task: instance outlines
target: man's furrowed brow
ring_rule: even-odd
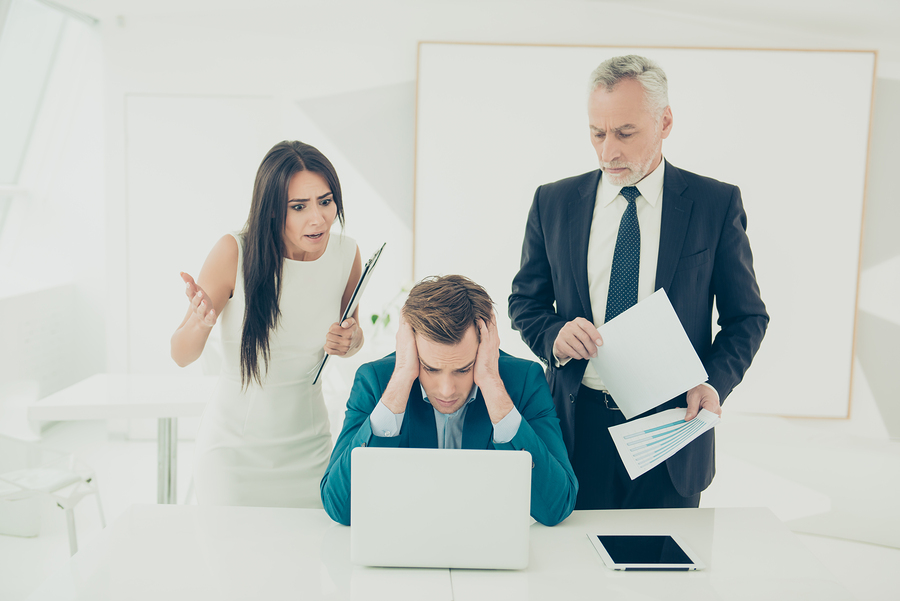
[[[618,133],[622,132],[626,130],[632,130],[637,129],[637,126],[633,124],[625,124],[613,129],[614,132]],[[598,133],[606,133],[604,130],[593,125],[590,126],[591,131]]]

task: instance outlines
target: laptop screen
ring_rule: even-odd
[[[533,521],[530,516],[531,456],[527,451],[436,449],[410,449],[361,447],[353,450],[351,456],[351,560],[356,564],[372,566],[510,569],[527,567],[529,529]]]

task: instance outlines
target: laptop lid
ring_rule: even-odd
[[[421,449],[359,447],[351,452],[351,561],[358,565],[408,567],[518,569],[528,567],[532,457],[527,451]]]

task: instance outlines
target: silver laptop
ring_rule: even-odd
[[[351,456],[351,560],[354,564],[372,566],[507,569],[523,569],[528,565],[532,456],[526,451],[415,449],[361,447],[353,450]]]

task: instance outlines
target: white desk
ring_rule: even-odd
[[[773,599],[846,600],[852,598],[767,509],[715,509],[576,512],[562,524],[553,528],[532,525],[530,568],[520,571],[502,571],[364,568],[349,564],[349,529],[332,522],[322,510],[148,505],[134,506],[71,559],[30,597],[30,601],[59,600],[155,600],[236,599],[373,600],[521,600],[636,599],[746,600]],[[614,572],[606,568],[584,534],[601,530],[609,532],[672,532],[682,535],[709,566],[698,572]]]
[[[29,598],[33,600],[136,601],[179,601],[318,600],[452,601],[449,570],[367,568],[350,565],[350,529],[333,522],[323,510],[172,505],[135,505],[68,561]]]
[[[157,503],[176,503],[177,417],[200,416],[217,383],[217,377],[192,377],[156,375],[97,374],[35,402],[28,407],[29,420],[50,421],[150,418],[158,418],[158,472]]]
[[[611,511],[577,511],[555,528],[532,525],[530,562],[527,570],[516,572],[490,572],[475,570],[450,570],[455,601],[484,600],[499,601],[503,600],[658,599],[668,601],[739,600],[753,601],[766,600],[849,600],[854,598],[826,570],[803,545],[767,508],[723,508],[719,509],[678,509]],[[707,569],[691,572],[623,572],[607,569],[587,537],[585,533],[673,533],[681,536],[706,564]]]

